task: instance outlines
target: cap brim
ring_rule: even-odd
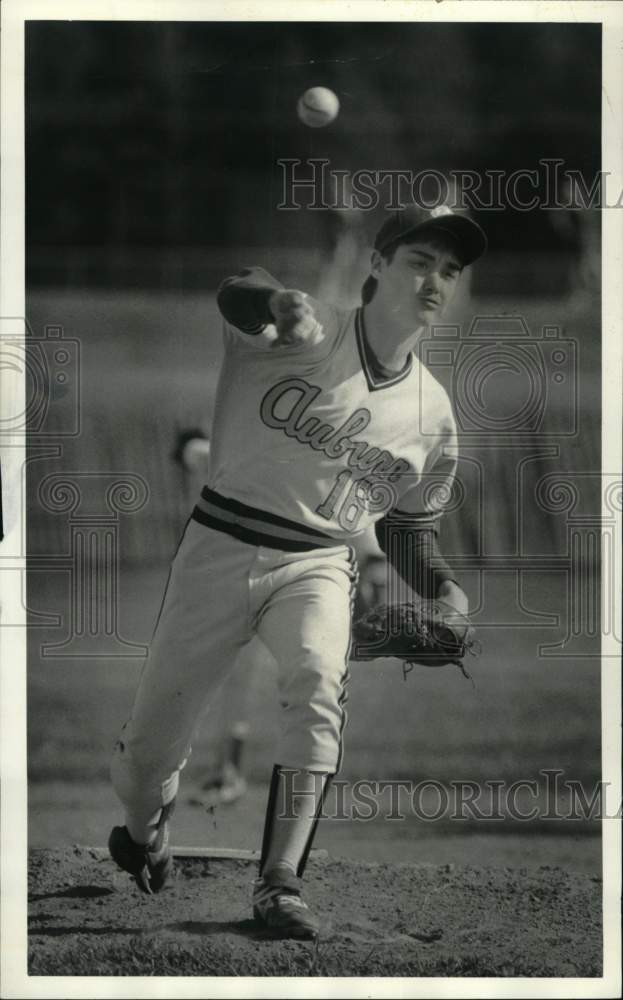
[[[420,223],[400,234],[394,242],[398,241],[403,242],[410,237],[431,232],[443,232],[451,236],[457,243],[464,266],[472,263],[485,253],[488,243],[486,235],[480,225],[466,216],[446,214]]]

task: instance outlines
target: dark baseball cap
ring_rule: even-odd
[[[407,237],[414,238],[436,232],[443,232],[450,235],[457,243],[463,263],[468,266],[481,256],[487,250],[487,237],[480,226],[466,215],[454,213],[448,206],[438,206],[432,209],[427,209],[414,205],[394,213],[386,220],[377,233],[373,247],[381,253],[388,249],[392,244],[405,241]]]

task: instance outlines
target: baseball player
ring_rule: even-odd
[[[216,398],[209,477],[181,539],[132,711],[116,745],[111,768],[114,787],[125,809],[125,826],[113,828],[109,843],[112,856],[147,893],[161,890],[172,867],[168,843],[169,822],[195,724],[206,703],[253,634],[258,636],[277,660],[281,720],[266,813],[259,872],[253,888],[253,916],[277,935],[316,937],[320,924],[303,899],[301,882],[323,800],[342,760],[352,601],[357,576],[352,542],[371,525],[396,572],[422,596],[436,596],[466,615],[468,599],[437,549],[437,526],[456,466],[456,431],[448,395],[413,353],[420,338],[442,315],[455,292],[462,270],[485,252],[486,238],[478,224],[445,208],[426,212],[415,206],[391,215],[377,234],[360,307],[345,312],[285,287],[259,267],[223,281],[217,296],[224,323],[225,354]],[[396,510],[410,526],[401,545],[387,544],[386,519]]]

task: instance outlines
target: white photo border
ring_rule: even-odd
[[[621,994],[621,830],[619,821],[603,821],[604,876],[604,971],[602,979],[468,979],[464,978],[307,980],[286,978],[122,977],[31,977],[27,976],[26,805],[26,631],[24,627],[0,627],[1,681],[0,686],[2,803],[2,984],[5,997],[236,997],[408,996],[413,997],[607,997]],[[421,0],[417,3],[373,0],[300,2],[218,2],[211,0],[128,0],[124,4],[104,0],[3,0],[1,34],[1,138],[0,318],[25,316],[24,137],[24,25],[27,20],[156,21],[276,21],[542,22],[599,22],[603,31],[602,164],[614,191],[623,191],[622,138],[623,108],[623,5],[609,2],[521,2],[493,3],[477,0]],[[602,470],[621,470],[623,294],[620,279],[623,262],[623,215],[615,208],[603,209],[603,319]],[[602,679],[602,712],[603,782],[608,782],[613,801],[621,803],[621,673],[615,637],[605,639]],[[21,471],[25,456],[24,443],[15,439],[2,453],[4,522],[3,565],[19,569],[23,526],[19,504]],[[14,413],[24,399],[24,387],[18,372],[3,371],[1,414]],[[0,574],[2,616],[13,623],[25,615],[18,588],[8,588],[5,573]],[[614,615],[621,620],[621,591],[615,588],[618,604]]]

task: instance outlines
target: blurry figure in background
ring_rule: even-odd
[[[202,478],[207,473],[210,453],[210,443],[209,436],[199,427],[181,429],[177,434],[174,448],[171,455],[172,460],[186,473]]]
[[[207,773],[201,787],[203,793],[200,801],[192,798],[191,803],[209,807],[233,803],[246,793],[247,784],[243,771],[243,756],[250,729],[246,719],[249,690],[259,658],[245,653],[239,659],[246,661],[242,666],[246,673],[245,683],[240,683],[240,663],[227,680],[220,694],[219,716],[221,733],[218,750],[212,765],[207,767]],[[181,469],[185,478],[187,495],[192,496],[198,495],[207,477],[210,453],[210,438],[200,426],[181,429],[177,434],[171,458]]]
[[[246,721],[238,721],[223,726],[224,735],[221,739],[220,750],[216,756],[213,769],[208,768],[207,775],[201,786],[202,795],[196,804],[206,807],[231,804],[241,798],[247,792],[247,783],[243,773],[242,757],[249,736],[250,726]],[[242,699],[236,694],[235,698],[225,697],[223,708],[232,703],[234,711],[241,715],[241,701],[247,702],[247,691]],[[226,693],[228,695],[232,694],[234,686],[233,682]],[[240,685],[236,684],[237,693],[240,689]],[[191,804],[195,804],[195,800],[191,798]]]

